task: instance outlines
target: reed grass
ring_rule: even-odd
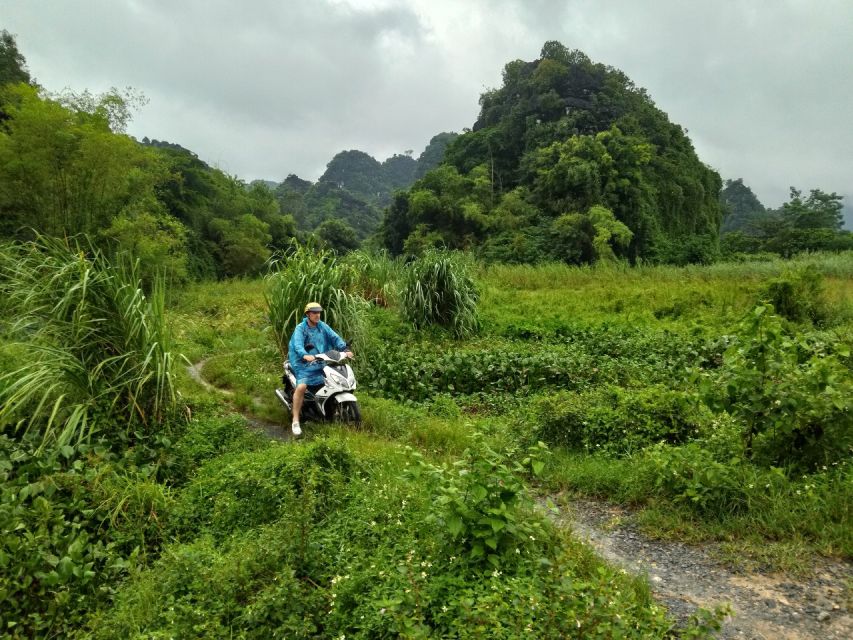
[[[353,279],[350,267],[338,261],[335,255],[329,252],[316,252],[307,247],[295,246],[289,256],[278,256],[270,263],[270,271],[266,278],[265,299],[274,340],[282,356],[286,357],[291,334],[303,317],[305,304],[316,301],[324,308],[323,320],[347,341],[357,342],[364,337],[364,315],[367,304],[360,296],[350,293],[346,288]]]
[[[163,278],[155,276],[150,296],[142,291],[138,263],[123,253],[111,260],[88,243],[39,237],[31,243],[1,247],[0,262],[4,274],[0,290],[10,322],[3,328],[20,355],[18,367],[0,375],[0,425],[10,425],[21,431],[39,430],[45,443],[65,444],[84,439],[109,425],[112,432],[157,431],[177,405],[173,377],[174,357],[165,320]]]
[[[352,267],[350,272],[353,279],[351,289],[365,299],[379,306],[386,307],[395,305],[397,301],[399,284],[402,268],[400,261],[391,257],[387,251],[370,252],[363,250],[359,250],[346,255],[346,264]]]
[[[464,255],[445,251],[431,250],[407,266],[404,273],[400,296],[400,306],[404,317],[418,329],[432,325],[438,325],[448,328],[457,337],[463,337],[476,333],[479,329],[479,320],[477,310],[479,295],[471,274],[471,267]]]

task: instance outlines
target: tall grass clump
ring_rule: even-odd
[[[466,260],[461,254],[438,250],[431,250],[408,265],[404,273],[400,296],[400,305],[404,317],[418,329],[431,325],[438,325],[448,328],[456,337],[463,337],[478,332],[480,324],[477,309],[479,295]]]
[[[4,273],[0,286],[4,309],[11,319],[4,329],[19,356],[15,369],[0,374],[0,427],[11,427],[22,432],[39,431],[44,443],[61,445],[80,440],[109,425],[111,435],[157,432],[177,404],[172,370],[174,363],[164,312],[164,290],[162,278],[155,278],[150,296],[142,292],[138,263],[124,254],[110,259],[93,247],[75,242],[39,237],[36,241],[22,245],[8,245],[0,249],[0,271]]]
[[[302,319],[305,305],[309,302],[319,302],[324,310],[323,319],[348,341],[358,341],[363,335],[363,314],[366,304],[362,298],[349,292],[352,279],[351,268],[337,260],[332,252],[316,252],[309,248],[296,245],[289,255],[276,257],[270,264],[270,271],[266,277],[265,299],[268,310],[268,316],[275,342],[283,356],[287,354],[290,335]]]
[[[365,299],[379,306],[386,307],[394,303],[396,296],[396,290],[400,276],[400,263],[390,256],[387,251],[370,252],[363,250],[359,250],[346,255],[346,263],[352,267],[352,290]]]

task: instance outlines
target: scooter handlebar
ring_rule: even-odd
[[[331,350],[327,352],[315,355],[315,361],[320,360],[326,362],[340,363],[349,358],[346,354],[346,352],[340,352],[335,350]]]

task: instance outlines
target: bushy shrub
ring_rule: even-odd
[[[659,496],[706,518],[719,521],[734,517],[741,517],[752,533],[771,539],[791,537],[793,531],[804,538],[816,541],[825,552],[846,555],[853,553],[853,538],[849,529],[849,505],[853,495],[853,469],[847,460],[823,467],[814,473],[791,478],[780,468],[761,468],[742,458],[721,459],[718,454],[707,449],[703,443],[695,442],[676,447],[661,445],[649,448],[633,459],[634,483],[644,487],[645,494]]]
[[[461,560],[474,566],[490,566],[500,569],[516,565],[519,561],[520,549],[529,549],[532,541],[537,549],[545,542],[546,531],[541,522],[519,511],[525,494],[523,478],[525,473],[542,474],[548,448],[542,443],[529,448],[526,456],[515,451],[498,453],[483,442],[481,436],[475,434],[474,445],[465,451],[461,459],[454,464],[453,471],[430,464],[418,453],[412,453],[416,463],[411,466],[409,472],[414,480],[428,483],[437,495],[437,508],[433,517],[437,519],[441,530],[446,532],[448,545],[455,549]]]
[[[811,345],[806,339],[794,339],[786,333],[779,317],[773,314],[773,306],[759,305],[742,322],[737,339],[725,352],[722,368],[707,374],[704,380],[705,399],[714,408],[726,410],[742,421],[745,454],[763,465],[791,466],[801,469],[812,469],[847,457],[853,446],[853,412],[850,405],[853,391],[849,368],[839,359],[849,357],[849,348],[843,344],[830,345],[820,342]]]
[[[332,252],[316,252],[308,247],[295,245],[289,254],[279,256],[271,262],[270,271],[266,277],[265,299],[273,337],[282,357],[287,357],[289,339],[296,326],[303,318],[305,305],[310,302],[317,302],[323,306],[323,320],[347,341],[356,342],[363,336],[363,314],[366,303],[361,297],[350,293],[347,289],[352,280],[350,268],[339,261]]]
[[[405,318],[417,328],[435,325],[446,327],[457,337],[473,334],[479,329],[477,307],[479,296],[465,259],[459,254],[437,250],[429,250],[407,266],[404,272],[400,296],[401,309]]]
[[[312,509],[310,493],[295,494],[280,480],[280,499],[291,506],[274,509],[279,519],[248,529],[236,528],[226,535],[204,536],[184,544],[173,544],[153,566],[126,583],[111,606],[90,622],[96,637],[231,637],[260,638],[523,637],[551,638],[588,637],[664,638],[670,626],[663,609],[652,605],[647,590],[596,560],[589,552],[560,539],[523,491],[522,473],[540,468],[541,456],[513,458],[473,445],[458,466],[435,467],[414,456],[404,468],[400,454],[389,453],[376,466],[363,466],[336,489],[341,499]],[[236,492],[223,482],[195,501],[203,520],[217,510],[201,503],[221,504]],[[335,453],[311,446],[288,455],[316,467],[310,460],[331,459],[335,468],[343,466]],[[249,479],[259,479],[250,459],[245,458]],[[266,456],[265,470],[273,473],[274,457]],[[227,456],[225,466],[237,465],[237,457]]]
[[[579,393],[563,392],[537,399],[533,405],[534,426],[532,430],[535,437],[550,444],[597,452],[606,452],[621,455],[632,453],[657,442],[672,444],[684,443],[708,433],[713,417],[710,411],[691,394],[656,385],[637,390],[627,389],[612,386]]]
[[[606,376],[597,362],[581,350],[518,343],[492,344],[474,344],[462,349],[415,348],[411,345],[393,348],[388,346],[380,353],[368,354],[367,358],[356,362],[360,383],[385,396],[403,401],[422,401],[441,394],[457,395],[479,393],[485,391],[494,394],[505,392],[521,394],[556,386],[575,388]]]
[[[2,603],[3,633],[16,637],[69,637],[84,624],[88,612],[109,598],[123,577],[141,564],[141,560],[161,542],[171,500],[166,488],[141,471],[130,471],[119,466],[117,458],[104,443],[67,445],[53,451],[43,449],[37,434],[30,434],[17,441],[0,434],[0,599]]]
[[[170,470],[170,482],[174,485],[180,485],[189,478],[195,470],[211,459],[229,453],[240,453],[259,450],[271,445],[269,439],[247,429],[246,420],[243,416],[236,414],[225,416],[209,414],[200,416],[190,421],[185,431],[177,441],[171,452],[173,460]]]
[[[800,322],[809,321],[816,325],[826,321],[828,313],[827,307],[823,298],[823,289],[822,276],[815,265],[808,265],[799,269],[785,273],[781,276],[770,281],[762,293],[762,297],[771,303],[777,314],[793,322]]]
[[[218,539],[237,531],[241,531],[279,520],[286,515],[296,517],[292,509],[304,509],[309,512],[329,510],[342,499],[342,487],[355,469],[354,459],[346,448],[319,441],[302,447],[273,446],[261,451],[226,455],[201,467],[180,495],[174,508],[173,529],[177,532],[209,532]],[[300,517],[309,517],[300,511]]]
[[[691,443],[682,447],[656,446],[645,451],[640,464],[641,469],[650,476],[650,484],[655,492],[687,505],[694,510],[706,515],[722,515],[742,513],[748,510],[747,489],[749,483],[744,481],[750,476],[754,476],[754,471],[747,468],[741,458],[721,463],[698,443]],[[773,480],[777,485],[784,484],[786,480],[783,473],[773,473]]]

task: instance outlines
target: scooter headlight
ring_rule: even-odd
[[[343,386],[348,386],[348,381],[346,377],[337,371],[333,369],[329,368],[329,376],[333,382]]]

